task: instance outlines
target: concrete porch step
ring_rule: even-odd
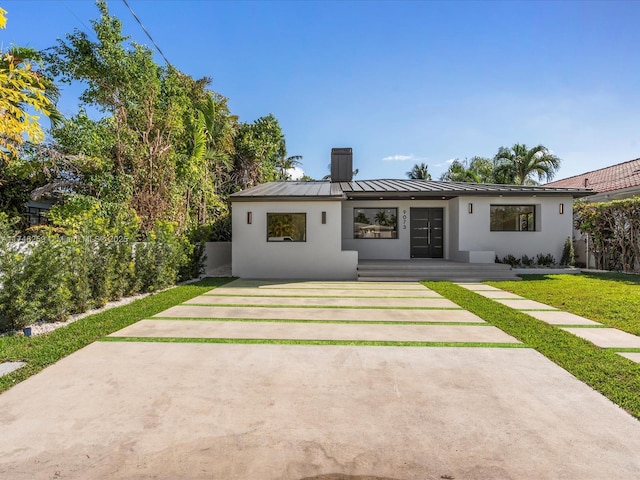
[[[402,282],[411,281],[415,282],[426,281],[447,281],[457,283],[482,282],[487,281],[506,281],[521,280],[520,277],[507,276],[503,277],[492,276],[490,279],[488,276],[461,276],[443,275],[439,277],[434,275],[424,274],[426,275],[412,277],[408,276],[402,277],[373,276],[359,275],[358,280],[360,282]]]
[[[474,264],[441,260],[425,259],[427,260],[363,260],[358,263],[358,281],[391,281],[442,280],[462,282],[473,282],[491,280],[516,280],[521,279],[511,269],[510,265],[500,264]]]

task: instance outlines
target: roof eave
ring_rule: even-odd
[[[357,199],[361,200],[368,199],[372,200],[381,199],[400,199],[423,200],[449,200],[449,199],[463,196],[484,197],[546,197],[571,196],[574,198],[579,198],[594,195],[596,192],[557,190],[552,191],[498,191],[494,192],[472,191],[453,191],[431,192],[350,192],[345,194],[347,199]]]
[[[336,201],[340,201],[344,200],[344,196],[271,196],[251,196],[247,195],[245,196],[231,196],[230,199],[232,203],[239,202],[258,202],[262,201],[279,202],[291,202],[295,201],[300,202],[300,201],[309,202]]]

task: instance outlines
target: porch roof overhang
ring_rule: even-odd
[[[565,195],[575,197],[591,196],[594,192],[589,189],[581,188],[553,188],[538,186],[529,186],[494,184],[485,184],[419,180],[370,180],[340,183],[341,189],[347,198],[382,198],[421,199],[441,199],[445,200],[456,197],[463,196],[550,196]]]
[[[321,201],[357,199],[376,200],[380,199],[445,200],[461,196],[492,196],[519,197],[568,196],[576,198],[592,195],[596,192],[586,188],[574,188],[488,184],[418,180],[390,180],[369,180],[345,182],[271,182],[230,195],[232,201]]]

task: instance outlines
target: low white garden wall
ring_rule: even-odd
[[[205,270],[204,272],[205,276],[231,276],[232,252],[232,242],[206,242],[204,253],[206,255],[204,263]]]

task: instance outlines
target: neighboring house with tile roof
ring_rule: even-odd
[[[548,183],[544,187],[575,188],[588,188],[598,193],[589,197],[589,202],[599,202],[627,198],[635,196],[640,196],[640,158],[628,161],[600,169],[573,176],[568,178]]]
[[[593,194],[586,188],[479,184],[417,180],[371,180],[353,181],[352,176],[352,151],[348,149],[332,149],[332,180],[316,182],[270,182],[231,195],[233,228],[232,251],[232,275],[245,278],[304,279],[357,279],[359,260],[416,260],[441,259],[459,262],[488,264],[509,254],[519,256],[551,253],[559,260],[565,239],[572,234],[572,207],[574,199]]]
[[[587,197],[588,202],[604,202],[640,196],[640,158],[632,160],[549,183],[543,186],[558,188],[590,188],[597,194]],[[588,268],[596,264],[595,258],[590,250],[587,238],[581,231],[574,229],[573,235],[576,260],[579,264],[583,264]]]

